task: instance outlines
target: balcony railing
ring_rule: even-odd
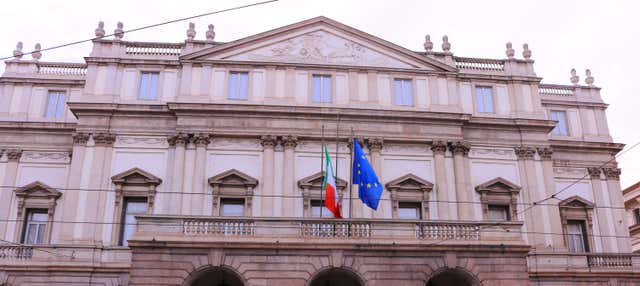
[[[366,222],[348,222],[315,220],[317,221],[300,221],[300,236],[307,238],[367,238],[371,237],[371,224]]]
[[[529,270],[533,272],[556,272],[560,271],[581,272],[631,272],[640,272],[640,255],[636,254],[620,253],[576,253],[554,252],[552,253],[533,253],[529,254],[528,259]]]
[[[236,236],[253,236],[254,232],[254,222],[249,220],[223,220],[201,219],[183,220],[183,233],[186,235],[213,235]]]
[[[38,65],[38,74],[45,75],[55,76],[70,77],[84,77],[87,72],[87,65],[78,63],[59,63],[43,62],[39,62]]]
[[[164,43],[142,42],[126,42],[125,53],[131,55],[140,55],[163,56],[179,56],[181,52],[183,45],[179,43]]]
[[[557,85],[541,84],[539,87],[539,92],[541,96],[564,97],[574,96],[575,94],[575,89],[573,86]]]
[[[0,260],[10,260],[15,259],[20,260],[31,259],[33,256],[33,247],[24,246],[4,245],[0,245]]]
[[[504,60],[494,59],[471,58],[455,57],[455,63],[457,68],[463,70],[481,71],[502,72],[505,70],[505,64]]]
[[[587,257],[587,263],[590,268],[596,267],[605,268],[630,268],[633,266],[632,259],[632,255],[614,254],[589,254]]]

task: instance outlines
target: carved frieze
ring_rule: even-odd
[[[262,147],[259,140],[253,139],[233,138],[215,137],[211,139],[211,147],[215,149],[220,149],[237,150],[241,149],[248,150],[258,150],[262,149]]]
[[[578,179],[583,177],[585,174],[585,169],[583,168],[560,167],[559,167],[554,167],[554,173],[556,177],[569,178],[574,178]]]
[[[168,143],[165,137],[159,137],[137,136],[118,136],[115,145],[117,147],[145,147],[147,148],[152,147],[165,148],[167,143]]]
[[[430,152],[429,145],[425,144],[385,144],[384,147],[385,154],[393,154],[412,153],[424,155],[429,155]]]
[[[519,146],[514,148],[515,153],[519,161],[520,160],[533,160],[535,156],[536,151],[535,148],[528,146]]]
[[[515,152],[511,149],[489,148],[474,148],[476,147],[470,149],[469,156],[470,158],[493,159],[504,159],[511,160],[516,159]]]
[[[37,151],[24,151],[21,158],[21,162],[45,163],[69,163],[71,157],[69,152],[59,152]]]

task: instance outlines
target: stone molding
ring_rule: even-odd
[[[587,171],[591,179],[600,179],[600,174],[601,176],[602,169],[598,167],[589,167],[588,166]]]
[[[293,135],[287,135],[282,137],[282,145],[283,145],[285,150],[288,149],[295,149],[298,143],[298,139],[297,136]]]
[[[540,147],[536,148],[538,153],[541,160],[552,160],[553,151],[552,148],[548,147]]]
[[[528,146],[519,146],[514,148],[515,153],[519,161],[520,160],[533,160],[535,156],[536,150],[535,148]]]
[[[603,168],[602,170],[605,175],[605,176],[607,179],[608,180],[619,180],[621,172],[621,169],[619,168]]]
[[[90,136],[86,133],[78,132],[79,133],[74,133],[72,136],[74,145],[78,145],[85,146],[88,141]]]
[[[447,147],[447,141],[437,140],[431,144],[431,149],[435,156],[436,155],[443,155],[446,153]]]
[[[272,135],[263,135],[262,137],[261,135],[260,141],[261,147],[262,145],[264,149],[274,149],[277,143],[277,137]]]
[[[15,162],[19,161],[22,156],[23,152],[22,150],[18,149],[11,149],[6,151],[7,155],[8,161],[15,161]]]
[[[384,139],[382,138],[368,138],[366,142],[367,144],[368,149],[369,147],[370,152],[380,152],[382,149],[384,145]]]
[[[189,139],[187,135],[183,133],[178,133],[178,134],[171,136],[167,138],[167,141],[170,146],[175,146],[179,145],[186,146],[186,143],[187,145]]]
[[[454,141],[452,142],[451,142],[449,147],[451,151],[454,155],[460,155],[467,156],[469,152],[470,148],[469,143],[464,141]]]
[[[92,135],[94,142],[95,146],[108,147],[112,147],[116,139],[116,135],[114,134],[108,133],[104,133],[100,132],[102,133],[97,133]]]
[[[55,162],[56,163],[69,163],[71,156],[71,152],[53,152],[31,151],[24,151],[21,158],[21,161],[26,162],[49,163]]]

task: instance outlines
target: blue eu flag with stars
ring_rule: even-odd
[[[374,170],[367,159],[364,152],[355,138],[354,140],[354,157],[352,169],[352,183],[358,185],[359,198],[363,201],[364,204],[377,211],[377,209],[383,189],[383,188]]]

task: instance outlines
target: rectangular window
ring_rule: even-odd
[[[322,200],[311,200],[311,216],[315,218],[321,218],[319,217],[326,218],[333,218],[333,214],[325,207]]]
[[[413,219],[417,220],[422,219],[421,204],[422,203],[414,202],[399,202],[398,211],[398,218],[403,219]]]
[[[493,96],[492,87],[478,86],[476,89],[476,107],[478,113],[493,113],[494,111]]]
[[[245,215],[245,200],[240,198],[241,199],[232,198],[234,199],[228,198],[221,199],[221,204],[220,215],[223,216],[237,217],[241,217]]]
[[[229,77],[228,99],[239,100],[248,100],[248,72],[230,72]]]
[[[567,238],[569,251],[573,253],[588,252],[589,250],[587,239],[586,229],[585,226],[584,221],[578,220],[568,220],[567,223]]]
[[[510,206],[502,205],[488,205],[488,219],[491,220],[507,221],[510,220],[509,207]]]
[[[47,102],[47,106],[45,112],[45,118],[63,118],[65,114],[66,101],[65,96],[65,92],[59,91],[49,91],[48,96]]]
[[[564,111],[552,111],[550,112],[551,116],[551,119],[558,122],[557,123],[555,127],[552,132],[552,133],[556,135],[567,136],[569,135],[568,129],[566,112]]]
[[[22,243],[27,244],[42,244],[46,242],[44,240],[46,231],[48,219],[48,209],[27,209],[23,231],[22,239]]]
[[[312,89],[312,94],[313,98],[312,99],[314,103],[332,103],[331,84],[331,75],[313,75]]]
[[[408,79],[395,79],[394,84],[395,104],[398,106],[413,106],[412,80]]]
[[[125,198],[124,203],[123,212],[121,220],[121,228],[119,245],[126,246],[128,245],[128,240],[132,237],[135,232],[136,228],[136,221],[135,216],[137,215],[146,214],[148,205],[146,199],[142,198]]]
[[[633,210],[634,220],[635,218],[635,223],[636,225],[640,224],[640,208],[638,208]]]
[[[158,88],[159,72],[141,72],[140,82],[139,93],[138,99],[143,100],[156,100],[158,93]]]

